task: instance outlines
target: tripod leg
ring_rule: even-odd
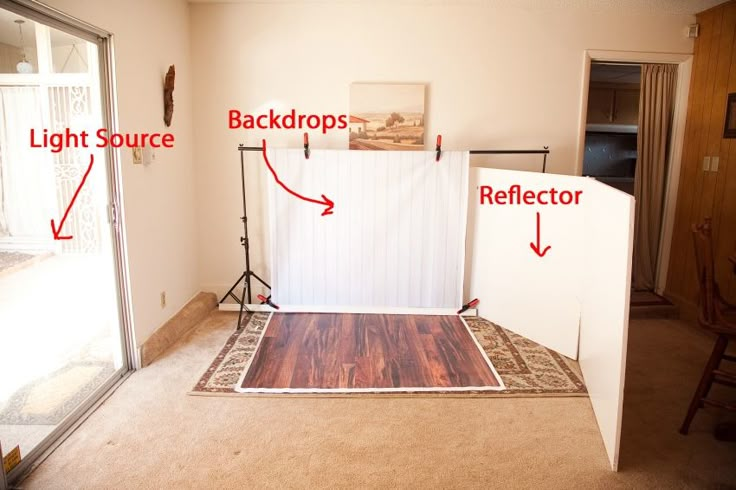
[[[244,287],[240,302],[240,306],[238,320],[236,330],[240,330],[242,327],[242,323],[241,325],[243,314],[244,306],[246,290],[246,287]]]
[[[228,296],[232,296],[238,302],[238,298],[233,294],[233,292],[243,279],[245,277],[246,273],[244,272],[236,281],[225,295],[224,295],[220,301],[220,303],[223,303]]]
[[[268,288],[271,289],[271,286],[268,284],[254,272],[251,272],[251,275],[256,278],[259,282]]]
[[[245,277],[245,289],[247,289],[247,292],[248,304],[252,304],[251,289],[251,277],[252,273],[250,273],[246,272]],[[243,297],[243,301],[241,303],[241,310],[245,303]]]

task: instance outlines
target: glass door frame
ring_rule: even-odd
[[[108,199],[108,213],[112,237],[117,296],[122,356],[122,366],[101,386],[80,405],[76,408],[37,446],[26,455],[18,466],[7,475],[7,482],[11,485],[21,480],[70,435],[138,365],[132,327],[132,317],[122,199],[122,176],[119,152],[110,148],[106,148]],[[33,0],[0,0],[0,8],[78,37],[97,45],[98,53],[102,118],[103,126],[114,132],[118,132],[115,83],[113,34]],[[4,374],[0,372],[0,381]],[[13,448],[2,448],[6,451]]]

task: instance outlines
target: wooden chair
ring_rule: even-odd
[[[699,290],[698,306],[700,326],[715,334],[717,338],[712,353],[706,364],[702,377],[691,402],[684,421],[680,429],[680,433],[687,434],[693,418],[698,409],[705,406],[719,407],[736,412],[736,404],[706,398],[713,383],[717,383],[736,387],[736,374],[720,369],[721,360],[736,362],[736,357],[725,354],[729,341],[736,339],[736,307],[723,299],[715,279],[711,223],[710,218],[706,218],[703,224],[693,225],[692,230],[694,243]]]

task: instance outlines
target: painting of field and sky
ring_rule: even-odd
[[[355,83],[351,85],[349,127],[349,148],[356,150],[424,150],[424,114],[425,86],[421,84],[377,84]]]

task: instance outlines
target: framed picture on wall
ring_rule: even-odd
[[[356,150],[424,150],[425,84],[352,83],[350,94],[349,137],[349,148]]]
[[[736,93],[732,93],[728,95],[726,113],[723,138],[736,138]]]

